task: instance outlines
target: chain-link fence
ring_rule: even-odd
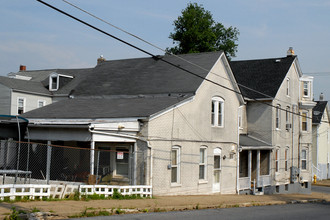
[[[133,151],[133,147],[120,145],[116,147],[112,147],[105,145],[96,146],[95,150],[91,150],[90,143],[82,143],[79,147],[52,145],[37,143],[18,142],[5,140],[1,140],[0,153],[0,180],[2,184],[21,183],[48,183],[56,181],[74,182],[78,183],[116,185],[127,185],[146,184],[147,163],[148,159],[147,153],[143,151]]]

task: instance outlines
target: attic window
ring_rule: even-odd
[[[59,87],[59,75],[55,73],[54,73],[50,75],[49,80],[49,91],[57,91]]]

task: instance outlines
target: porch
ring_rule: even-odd
[[[255,190],[263,192],[263,188],[272,184],[271,165],[271,157],[272,147],[263,142],[250,137],[244,136],[246,137],[241,138],[240,144],[239,163],[239,177],[238,182],[239,191],[250,190]],[[255,146],[250,146],[253,144]]]

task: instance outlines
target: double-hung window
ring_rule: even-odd
[[[290,120],[290,108],[288,105],[286,108],[286,130],[289,131],[291,127]]]
[[[286,95],[289,96],[290,96],[290,78],[286,78],[286,84],[287,82],[286,89]]]
[[[289,149],[287,149],[289,148],[285,149],[285,171],[288,171],[288,155]]]
[[[303,170],[307,170],[307,150],[302,150],[301,153],[301,169]]]
[[[19,115],[24,113],[25,111],[25,98],[20,98],[20,96],[17,100],[17,114]]]
[[[301,130],[304,131],[308,131],[308,120],[307,122],[308,113],[306,112],[302,112],[301,117],[301,123],[302,121],[301,126]]]
[[[224,126],[224,101],[222,98],[218,97],[214,97],[212,98],[211,115],[211,123],[213,126],[222,127]]]
[[[180,147],[177,146],[173,146],[171,152],[171,183],[180,183]]]
[[[279,153],[279,149],[276,149],[275,154],[275,172],[279,172],[279,155],[280,157]]]
[[[200,149],[200,153],[199,170],[199,180],[205,180],[206,178],[207,161],[207,153],[206,149],[208,148],[204,147],[201,147]]]
[[[45,100],[38,100],[38,108],[45,106],[46,102]]]
[[[310,91],[310,82],[308,81],[303,81],[303,94],[305,97],[309,97]]]
[[[281,114],[280,113],[281,105],[278,104],[276,107],[276,119],[275,123],[276,129],[280,129],[280,120],[281,122],[280,117]]]

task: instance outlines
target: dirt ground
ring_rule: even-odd
[[[213,208],[239,207],[260,205],[283,204],[297,201],[304,202],[313,200],[322,201],[320,200],[330,201],[330,194],[315,193],[315,192],[308,195],[298,194],[286,194],[257,196],[251,195],[210,195],[188,196],[165,196],[148,199],[122,200],[101,200],[79,201],[70,200],[56,201],[34,201],[26,202],[6,203],[4,202],[0,203],[0,218],[2,219],[10,214],[13,206],[18,210],[24,210],[30,213],[32,209],[37,209],[43,212],[48,212],[52,213],[54,219],[62,219],[74,215],[79,215],[87,209],[92,210],[105,210],[126,209],[126,213],[131,211],[134,212],[141,212],[146,211],[150,212],[157,211],[185,210],[190,209]],[[329,182],[330,187],[330,179]]]

